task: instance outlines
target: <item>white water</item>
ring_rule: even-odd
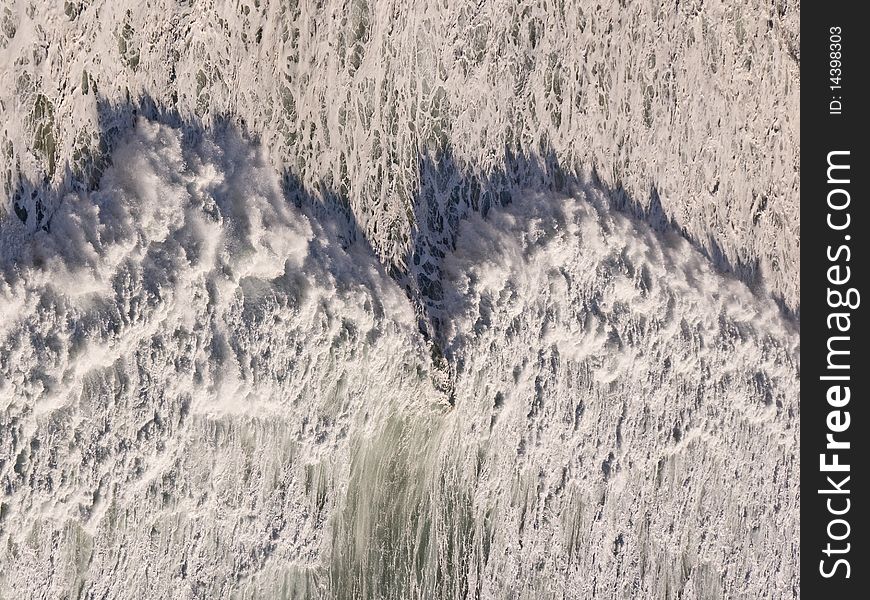
[[[460,221],[454,251],[443,259],[440,343],[452,366],[454,408],[437,382],[444,377],[417,325],[414,306],[362,239],[349,244],[328,213],[288,202],[266,153],[227,126],[194,134],[144,120],[124,134],[96,191],[66,194],[45,232],[3,228],[0,351],[2,510],[0,596],[59,598],[671,598],[792,597],[798,585],[798,335],[771,300],[755,296],[738,280],[719,274],[682,237],[661,234],[610,210],[605,196],[589,183],[566,194],[518,193],[511,204]]]
[[[679,3],[565,0],[0,0],[0,465],[0,598],[296,598],[381,599],[793,598],[799,595],[799,333],[772,301],[799,315],[799,2],[683,0]],[[638,213],[656,230],[615,210]]]
[[[400,264],[413,249],[421,187],[433,187],[417,172],[421,154],[449,151],[458,163],[488,177],[494,171],[516,169],[504,154],[535,155],[546,145],[566,170],[596,168],[605,185],[623,188],[640,207],[648,208],[655,188],[667,219],[672,219],[719,262],[777,296],[792,310],[799,309],[799,0],[702,1],[537,0],[0,0],[0,183],[7,197],[28,210],[28,228],[36,229],[58,201],[50,194],[30,195],[47,178],[53,188],[86,185],[98,178],[104,159],[104,141],[129,126],[129,111],[146,94],[160,106],[210,123],[226,115],[243,123],[264,142],[277,169],[289,169],[309,190],[323,184],[346,198],[371,245],[387,264]],[[13,202],[3,199],[0,212],[13,213]]]

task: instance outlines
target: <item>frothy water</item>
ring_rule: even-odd
[[[671,597],[680,589],[683,598],[785,597],[798,582],[798,332],[781,318],[775,304],[716,271],[687,242],[611,211],[606,196],[590,184],[563,195],[531,193],[460,222],[454,248],[442,261],[437,345],[420,333],[413,301],[364,242],[340,237],[326,210],[289,202],[267,156],[230,126],[196,135],[143,119],[119,144],[97,190],[65,195],[47,228],[17,239],[5,230],[0,290],[0,470],[5,488],[0,516],[0,594],[25,598],[31,589],[46,597],[256,598],[578,598]],[[452,399],[438,383],[451,378]]]

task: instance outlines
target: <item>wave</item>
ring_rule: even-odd
[[[230,125],[197,132],[141,119],[117,146],[96,191],[65,194],[47,227],[22,237],[5,231],[0,289],[0,470],[6,490],[0,513],[5,568],[0,590],[100,597],[567,598],[683,595],[687,597],[787,596],[797,579],[799,334],[773,303],[719,272],[690,243],[611,210],[606,194],[589,182],[565,194],[529,192],[460,219],[438,270],[439,297],[422,312],[439,326],[421,332],[419,292],[386,269],[363,237],[344,236],[335,212],[316,197],[290,202],[268,156]]]

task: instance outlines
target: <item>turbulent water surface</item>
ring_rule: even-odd
[[[791,598],[799,596],[799,299],[797,220],[797,64],[796,8],[785,1],[729,7],[722,3],[526,2],[196,1],[130,3],[77,1],[0,3],[0,137],[6,196],[0,218],[0,598],[297,598],[380,599]]]

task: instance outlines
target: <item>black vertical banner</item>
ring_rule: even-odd
[[[870,423],[867,407],[870,366],[864,346],[869,342],[867,327],[870,293],[866,285],[869,262],[870,215],[867,209],[869,171],[866,115],[870,102],[865,83],[870,56],[866,21],[859,16],[863,3],[812,2],[802,5],[801,24],[801,290],[801,381],[801,594],[807,598],[866,599],[870,593],[869,535],[866,516],[869,506],[870,470],[868,466]]]

